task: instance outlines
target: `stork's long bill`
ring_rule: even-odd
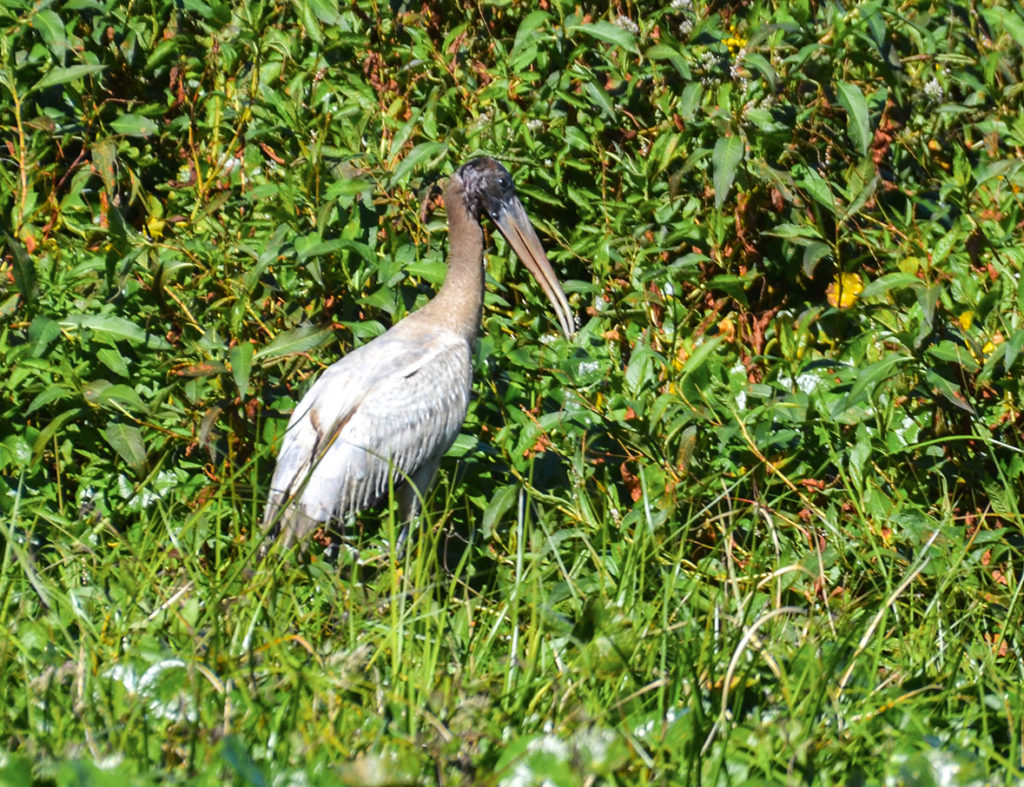
[[[542,288],[553,307],[562,331],[568,339],[574,335],[574,321],[568,301],[535,231],[519,199],[513,194],[509,199],[502,201],[499,210],[492,213],[491,217],[516,254],[523,262]]]

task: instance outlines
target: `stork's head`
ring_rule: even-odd
[[[498,213],[505,209],[512,200],[517,200],[515,186],[509,173],[500,163],[490,157],[479,157],[470,160],[458,169],[455,175],[461,182],[466,203],[472,215],[479,220],[485,213],[493,218]]]
[[[484,214],[488,215],[540,285],[551,303],[563,333],[570,339],[574,332],[574,319],[564,292],[525,211],[516,194],[515,186],[509,173],[501,164],[489,157],[473,158],[460,167],[452,177],[461,186],[462,198],[471,215],[479,222]]]

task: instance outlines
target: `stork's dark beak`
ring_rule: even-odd
[[[553,307],[562,331],[568,339],[574,335],[574,318],[564,292],[524,209],[517,197],[513,196],[508,201],[503,200],[499,211],[492,212],[491,217],[516,254],[523,262],[542,288]]]

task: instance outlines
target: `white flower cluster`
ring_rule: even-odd
[[[619,15],[615,20],[615,24],[619,27],[629,32],[634,35],[639,35],[640,31],[639,26],[630,18],[624,15]]]
[[[711,51],[705,51],[699,57],[697,63],[697,69],[701,74],[701,78],[702,84],[706,87],[710,87],[721,81],[716,73],[719,71],[719,59],[718,55]]]
[[[671,0],[670,6],[671,10],[685,15],[685,18],[678,24],[678,31],[680,38],[687,38],[692,31],[694,26],[694,8],[692,0]]]
[[[738,81],[745,85],[746,81],[746,72],[742,65],[742,61],[746,54],[746,47],[737,50],[730,67],[730,76],[734,81]]]

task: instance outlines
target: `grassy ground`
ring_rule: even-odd
[[[0,782],[262,784],[998,784],[1024,778],[1021,559],[1024,158],[1024,16],[1018,3],[623,3],[582,11],[570,3],[393,4],[74,0],[0,2],[0,207],[6,232],[0,267],[0,733]],[[386,510],[356,537],[368,568],[281,553],[249,574],[274,448],[293,405],[324,366],[426,301],[444,277],[445,215],[428,198],[434,181],[477,152],[501,156],[513,174],[582,324],[574,342],[560,339],[539,293],[493,237],[474,404],[429,502],[418,540],[400,561],[382,547],[397,524]]]

